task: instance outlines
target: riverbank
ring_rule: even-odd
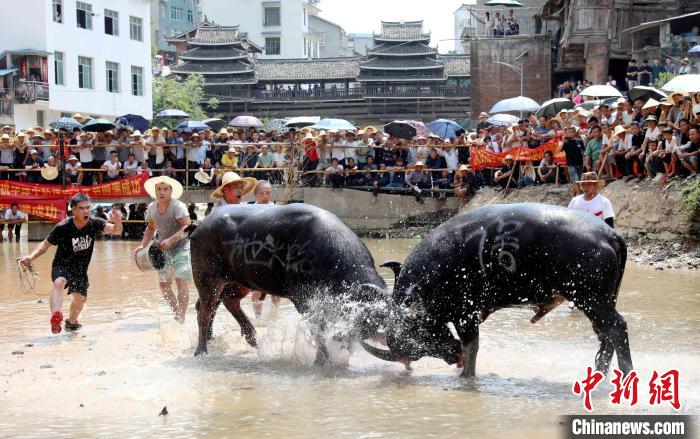
[[[700,269],[700,203],[698,199],[700,184],[696,181],[683,181],[677,180],[663,187],[657,182],[627,183],[620,181],[611,182],[601,192],[610,199],[616,212],[615,227],[627,240],[629,250],[628,260],[661,269]],[[532,202],[567,206],[570,200],[569,185],[558,187],[529,187],[504,193],[491,188],[483,188],[466,204],[459,209],[465,211],[490,204]],[[408,217],[386,230],[360,231],[364,236],[420,239],[455,213],[448,211],[437,211],[430,213],[424,212]]]

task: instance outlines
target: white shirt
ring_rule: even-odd
[[[82,168],[82,164],[80,162],[76,162],[75,164],[70,163],[72,162],[67,162],[65,166],[65,170],[67,174],[73,175],[77,175],[79,170]]]
[[[439,153],[442,152],[448,169],[451,173],[453,171],[457,168],[458,162],[458,154],[455,148],[447,151],[438,150]]]
[[[13,163],[14,157],[14,153],[13,146],[10,142],[2,145],[2,149],[0,151],[0,162],[7,165]]]
[[[658,126],[653,130],[647,129],[645,135],[645,139],[656,140],[661,134],[661,132]]]
[[[79,158],[80,162],[84,163],[88,163],[93,161],[93,156],[91,146],[91,142],[78,142],[79,152]]]
[[[14,214],[13,214],[11,209],[7,209],[5,213],[4,218],[6,220],[15,220],[20,219],[20,220],[25,218],[25,214],[21,211],[19,210]]]
[[[144,150],[144,146],[137,146],[140,145],[144,145],[144,143],[143,139],[139,139],[141,140],[134,141],[132,145],[132,151],[134,154],[137,161],[141,162],[147,159],[146,158]]]
[[[273,155],[273,166],[276,167],[283,167],[286,163],[284,156],[284,154],[280,152],[275,152],[271,155]]]
[[[614,218],[614,212],[611,204],[609,200],[600,194],[597,194],[592,200],[585,200],[583,194],[577,196],[572,199],[568,207],[573,209],[585,211],[603,220],[610,218]]]
[[[110,159],[109,161],[105,161],[102,166],[106,167],[107,169],[107,174],[110,178],[114,178],[118,176],[119,174],[119,169],[121,168],[121,164],[118,161],[113,163]]]
[[[124,161],[123,165],[123,169],[126,171],[130,171],[139,168],[139,164],[136,160],[132,163],[131,163],[128,161]]]
[[[160,143],[166,143],[165,139],[162,135],[158,135],[156,139],[152,136],[146,139],[146,144],[151,145],[151,151],[153,151],[153,145]],[[164,160],[164,154],[162,145],[155,146],[156,152],[155,151],[156,161],[157,164],[161,164]]]
[[[344,140],[340,140],[342,141],[332,143],[333,146],[337,146],[331,148],[331,154],[332,158],[337,158],[339,162],[345,159],[345,151],[346,141]]]

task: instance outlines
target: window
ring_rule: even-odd
[[[171,17],[173,20],[177,20],[181,21],[184,20],[184,10],[181,8],[175,7],[171,7]]]
[[[104,18],[105,34],[116,36],[120,35],[119,34],[118,25],[118,12],[106,9],[104,11]]]
[[[307,13],[306,9],[304,9],[303,14],[303,26],[306,26],[307,24]]]
[[[64,78],[64,53],[55,51],[54,54],[54,59],[55,81],[55,85],[65,85]]]
[[[110,92],[119,93],[119,64],[114,62],[106,61],[106,89]]]
[[[137,17],[130,16],[129,23],[130,21],[130,36],[131,40],[143,41],[142,26],[142,19]]]
[[[53,21],[58,23],[62,23],[63,21],[63,15],[62,0],[53,0],[52,4],[53,12]]]
[[[92,78],[93,76],[92,72],[93,64],[92,58],[78,56],[78,84],[79,88],[89,89],[93,88]]]
[[[43,110],[37,110],[36,117],[38,127],[39,126],[44,126],[45,124],[45,111]]]
[[[132,95],[137,96],[143,96],[143,67],[131,66],[131,85]]]
[[[263,26],[280,26],[281,24],[280,7],[264,7],[264,21]]]
[[[280,55],[281,51],[281,37],[266,37],[265,40],[265,53],[268,55]]]
[[[77,23],[77,27],[84,29],[92,30],[92,7],[90,4],[81,2],[76,2]]]
[[[160,3],[160,17],[166,17],[167,15],[167,5],[164,3]]]
[[[188,10],[187,13],[187,21],[191,23],[193,23],[193,12],[192,10]]]

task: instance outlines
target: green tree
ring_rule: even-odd
[[[153,111],[154,115],[165,109],[178,109],[184,111],[190,115],[190,120],[202,120],[207,118],[202,105],[206,105],[209,109],[214,110],[218,107],[218,101],[214,97],[205,103],[204,100],[203,76],[198,74],[191,74],[183,81],[179,81],[172,76],[154,78],[153,83]],[[167,125],[175,125],[180,121],[175,121],[171,119],[167,119],[161,122]]]

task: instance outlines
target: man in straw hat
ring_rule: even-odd
[[[147,209],[145,217],[147,227],[140,245],[134,251],[135,255],[141,250],[151,245],[156,245],[165,252],[168,257],[169,262],[158,274],[160,287],[167,302],[174,312],[176,321],[184,324],[189,298],[188,283],[192,277],[190,261],[189,242],[185,228],[192,223],[186,205],[179,200],[183,192],[183,186],[176,180],[167,176],[158,176],[147,179],[144,185],[145,190],[155,201],[151,202]],[[177,295],[173,292],[172,285],[174,279],[177,287]],[[151,243],[154,236],[158,239]]]
[[[58,246],[53,259],[51,276],[53,284],[49,302],[52,315],[50,321],[52,333],[56,334],[61,332],[63,323],[67,331],[74,331],[80,329],[81,325],[78,321],[79,314],[82,310],[87,299],[87,292],[89,287],[88,274],[88,267],[91,260],[95,239],[103,233],[118,235],[122,233],[121,217],[117,211],[111,210],[108,216],[110,223],[102,219],[91,216],[91,200],[89,196],[80,192],[72,197],[69,204],[73,215],[56,224],[47,238],[39,244],[29,256],[21,257],[20,262],[25,266],[30,266],[33,261],[45,253],[51,245]],[[63,291],[67,287],[69,295],[73,294],[69,316],[64,323],[62,311]]]
[[[507,187],[515,188],[520,178],[520,169],[517,163],[515,163],[514,158],[511,154],[507,154],[503,160],[504,165],[494,174],[494,181],[500,185],[504,189]]]
[[[596,172],[584,172],[581,180],[575,182],[579,186],[582,194],[575,197],[570,202],[568,207],[573,209],[585,211],[605,221],[610,227],[614,227],[614,212],[610,201],[605,197],[599,193],[600,189],[605,186],[605,181],[598,179]]]
[[[230,171],[223,174],[221,186],[220,186],[212,193],[211,198],[217,201],[214,208],[230,204],[240,204],[243,196],[251,191],[255,187],[257,180],[251,177],[241,177],[235,172]]]

